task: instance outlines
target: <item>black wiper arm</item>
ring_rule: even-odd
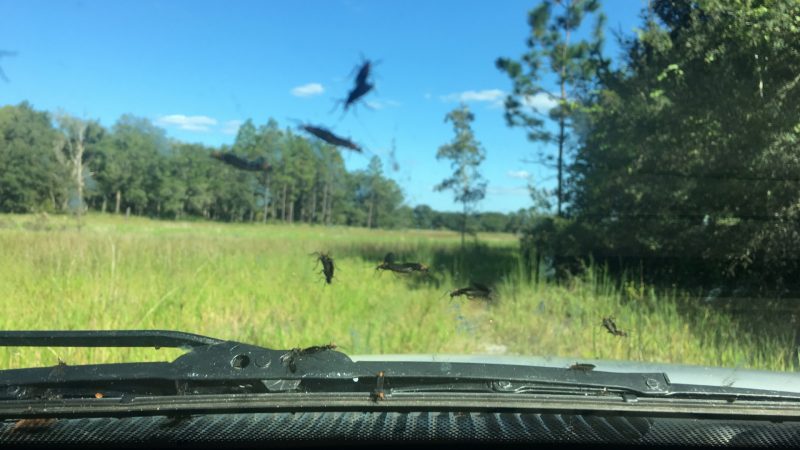
[[[190,348],[218,344],[225,341],[195,334],[166,330],[109,330],[107,331],[0,331],[0,346],[67,347],[141,347]]]
[[[190,334],[168,331],[44,331],[28,332],[0,331],[0,346],[60,346],[101,347],[116,346],[189,347],[190,351],[171,362],[124,363],[120,364],[66,365],[21,369],[0,370],[0,399],[21,399],[78,397],[103,393],[135,395],[168,395],[291,392],[371,392],[380,373],[385,374],[386,392],[466,392],[480,390],[501,394],[521,394],[541,392],[576,393],[586,395],[625,393],[645,397],[673,397],[680,396],[703,397],[768,398],[800,400],[799,394],[734,388],[707,388],[702,386],[672,385],[664,373],[621,373],[534,366],[472,363],[354,361],[331,346],[318,346],[305,349],[277,350]]]
[[[484,383],[488,390],[500,392],[488,384],[495,380],[509,380],[521,383],[536,383],[618,389],[642,393],[662,389],[669,383],[663,374],[612,373],[602,372],[586,373],[557,368],[467,363],[353,361],[343,353],[333,350],[332,346],[320,346],[303,349],[277,350],[183,333],[163,331],[121,331],[19,332],[7,331],[0,333],[0,346],[86,346],[93,347],[130,345],[159,347],[190,346],[190,351],[171,362],[104,364],[72,366],[68,365],[0,371],[0,387],[46,386],[52,390],[68,385],[79,386],[83,384],[96,387],[111,383],[119,387],[121,381],[137,385],[140,391],[168,393],[177,385],[184,385],[177,392],[192,392],[191,384],[203,383],[205,393],[214,388],[212,384],[225,385],[229,384],[250,385],[256,390],[259,385],[267,391],[281,391],[299,389],[322,391],[331,388],[357,389],[352,380],[375,377],[381,370],[396,383],[403,379],[406,386],[432,383],[443,388],[449,384]],[[32,396],[39,390],[27,390]]]

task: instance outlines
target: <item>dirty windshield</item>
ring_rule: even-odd
[[[558,357],[584,371],[604,360],[685,364],[788,371],[798,368],[800,269],[800,4],[792,0],[724,0],[300,1],[0,1],[0,309],[0,328],[7,330],[112,330],[171,329],[280,349],[336,349],[350,355],[479,355],[487,360],[513,356]],[[82,349],[56,348],[0,350],[0,367],[173,359],[181,351],[165,349]]]

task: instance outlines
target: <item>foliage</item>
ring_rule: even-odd
[[[453,191],[455,201],[462,204],[462,223],[460,228],[462,237],[462,246],[464,241],[464,235],[467,230],[467,217],[477,202],[484,198],[486,190],[486,183],[478,171],[478,167],[485,158],[485,151],[475,137],[470,125],[474,120],[474,115],[464,103],[446,115],[445,122],[452,122],[455,137],[450,143],[443,145],[437,150],[436,159],[447,159],[451,161],[451,167],[454,171],[452,175],[445,179],[433,188],[437,191],[449,190]]]
[[[745,0],[733,2],[718,0],[654,0],[638,34],[620,40],[628,55],[614,71],[598,62],[598,86],[580,113],[581,127],[576,130],[578,144],[573,164],[568,167],[569,216],[579,229],[554,227],[553,240],[567,247],[550,246],[555,257],[575,257],[570,241],[580,243],[578,254],[616,265],[622,270],[641,264],[650,276],[673,282],[709,284],[731,282],[772,290],[798,286],[800,242],[800,140],[800,3],[790,0]]]
[[[0,211],[15,212],[58,211],[66,201],[68,194],[62,181],[67,175],[65,167],[59,163],[55,149],[57,134],[51,123],[49,113],[35,111],[30,104],[24,102],[17,106],[7,106],[0,108],[0,182]]]
[[[288,129],[282,131],[274,119],[259,127],[249,120],[242,123],[233,146],[217,148],[168,140],[164,131],[143,118],[125,114],[107,131],[96,121],[79,119],[59,113],[53,121],[49,114],[35,111],[28,103],[0,108],[0,161],[4,168],[0,176],[0,212],[67,212],[71,202],[94,210],[174,219],[189,216],[226,221],[276,220],[391,228],[413,226],[411,208],[402,209],[403,193],[398,185],[383,174],[380,160],[374,159],[366,171],[346,172],[340,152],[330,145],[307,139]],[[231,151],[251,159],[263,158],[274,167],[269,173],[244,172],[219,162],[209,156],[213,150]]]
[[[505,117],[509,126],[525,128],[530,141],[557,145],[558,152],[555,158],[550,154],[541,162],[549,165],[554,158],[557,172],[556,202],[558,215],[562,216],[562,206],[566,199],[564,186],[565,170],[568,153],[575,144],[569,129],[576,127],[576,116],[580,114],[587,96],[593,84],[596,71],[603,63],[597,57],[603,44],[604,15],[597,12],[600,5],[599,0],[546,0],[528,13],[528,22],[531,32],[526,42],[529,51],[518,60],[499,58],[496,62],[497,68],[507,74],[513,83],[512,93],[507,96],[505,103]],[[593,13],[598,17],[591,40],[575,40],[574,36],[581,26],[585,16]],[[551,74],[556,77],[560,92],[553,93],[546,89],[542,80],[545,74]],[[552,133],[546,125],[548,120],[555,122],[558,128],[557,134]],[[561,14],[555,15],[556,7],[560,7]]]

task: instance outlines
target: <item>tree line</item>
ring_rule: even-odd
[[[560,206],[550,217],[541,217],[527,234],[524,242],[568,271],[587,256],[621,270],[635,268],[650,276],[674,282],[692,280],[702,284],[729,282],[740,285],[800,288],[800,123],[800,3],[793,0],[652,0],[642,12],[642,25],[635,36],[617,35],[624,56],[612,62],[600,53],[603,36],[599,28],[585,40],[573,39],[582,20],[593,15],[602,24],[597,1],[584,0],[546,1],[530,13],[529,51],[520,59],[501,58],[496,65],[510,76],[514,89],[505,106],[509,125],[525,127],[531,140],[558,144],[558,155],[545,155],[545,160],[556,162],[560,188],[551,194]],[[543,113],[525,106],[525,97],[543,92],[539,79],[548,71],[558,79],[560,92],[551,94],[558,106]],[[557,122],[558,132],[548,133],[547,121]]]
[[[127,115],[121,117],[108,129],[96,121],[79,119],[66,114],[38,111],[27,102],[0,107],[0,212],[23,213],[44,211],[81,213],[86,210],[170,219],[202,218],[229,222],[254,222],[277,221],[384,228],[461,229],[461,214],[436,211],[426,205],[410,206],[405,204],[402,191],[398,184],[384,175],[381,160],[373,156],[365,170],[347,171],[338,148],[281,128],[275,119],[257,127],[250,119],[243,123],[233,144],[214,147],[172,140],[148,119]],[[512,214],[486,213],[472,215],[469,231],[515,232],[531,217],[527,209]],[[265,158],[273,169],[264,173],[240,171],[211,158],[212,152],[230,152],[249,158]]]

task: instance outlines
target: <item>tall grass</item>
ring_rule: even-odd
[[[462,256],[459,235],[451,232],[390,231],[332,227],[171,222],[94,215],[79,232],[65,217],[0,216],[0,301],[2,329],[174,329],[279,348],[335,342],[347,353],[504,353],[687,363],[788,370],[794,334],[791,326],[764,322],[770,333],[745,332],[738,321],[699,304],[676,291],[665,294],[635,283],[619,286],[597,270],[563,285],[529,281],[516,250],[516,240],[510,235],[481,235]],[[0,367],[16,367],[55,363],[60,359],[72,364],[90,361],[155,360],[173,359],[177,351],[137,349],[13,349],[0,350]],[[375,271],[375,266],[388,250],[407,261],[418,261],[431,265],[431,276],[400,276]],[[451,299],[445,291],[474,280],[492,284],[497,292],[495,303]],[[333,284],[325,284],[311,252],[327,251],[335,258],[337,268]],[[614,337],[601,328],[601,318],[612,314],[621,328],[630,332],[630,338]]]

